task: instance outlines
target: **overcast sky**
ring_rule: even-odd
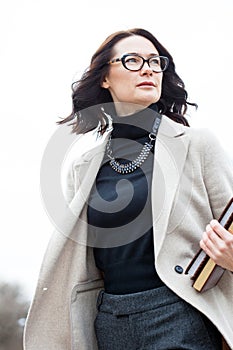
[[[0,188],[1,198],[0,279],[1,280],[21,283],[27,296],[31,298],[34,290],[42,258],[53,227],[43,207],[40,192],[40,165],[45,147],[57,128],[55,123],[61,117],[68,115],[71,110],[71,84],[89,64],[91,56],[106,37],[114,31],[136,27],[141,27],[152,32],[172,54],[176,64],[178,74],[183,78],[191,101],[198,103],[200,109],[191,113],[191,124],[195,127],[208,127],[217,135],[226,151],[232,155],[233,103],[233,54],[232,50],[233,34],[233,0],[212,1],[194,1],[182,0],[158,1],[154,0],[128,2],[124,0],[113,1],[31,0],[10,0],[1,4],[0,13],[0,90],[1,134],[0,144],[1,174]]]

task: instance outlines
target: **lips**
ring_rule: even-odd
[[[142,82],[138,84],[137,83],[137,87],[144,86],[150,86],[155,87],[155,83],[154,83],[150,81],[145,81],[143,82]]]

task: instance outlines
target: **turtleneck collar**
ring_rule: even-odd
[[[122,138],[135,139],[146,136],[151,132],[152,128],[155,118],[155,112],[159,112],[156,104],[152,104],[147,108],[133,114],[125,116],[121,116],[113,115],[113,125],[112,138]]]

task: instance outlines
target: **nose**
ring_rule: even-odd
[[[148,61],[144,61],[143,67],[142,67],[140,71],[141,75],[152,75],[153,73],[153,72],[150,66],[149,65]]]

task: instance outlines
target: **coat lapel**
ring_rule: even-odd
[[[95,146],[82,156],[82,158],[74,165],[74,169],[75,185],[78,189],[73,198],[67,209],[65,214],[65,218],[63,222],[63,233],[73,240],[85,245],[88,245],[87,224],[86,211],[88,202],[88,198],[93,185],[102,162],[104,156],[105,150],[106,145],[110,131],[109,131],[97,142],[95,142]]]
[[[155,249],[155,259],[156,259],[162,246],[168,227],[169,219],[174,202],[176,192],[177,192],[185,161],[188,149],[189,141],[189,136],[185,133],[185,129],[183,126],[172,121],[165,116],[164,115],[162,121],[157,138],[155,150],[155,157],[152,184],[152,204],[153,222]]]

